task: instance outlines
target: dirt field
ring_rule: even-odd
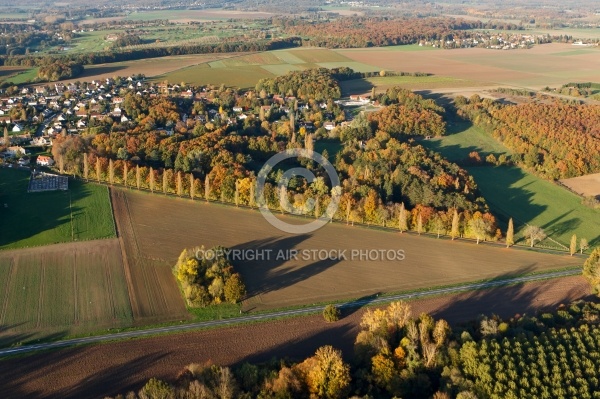
[[[584,196],[592,196],[600,198],[600,173],[595,173],[597,174],[593,174],[567,179],[561,180],[561,183],[568,187],[572,190]]]
[[[228,54],[209,54],[178,56],[154,58],[132,61],[93,65],[85,67],[83,74],[74,79],[62,81],[65,83],[79,81],[90,81],[96,79],[101,79],[112,78],[116,76],[126,77],[135,74],[143,74],[148,77],[160,75],[175,71],[185,67],[221,59],[240,56],[245,53]]]
[[[160,253],[150,254],[140,244],[144,240],[138,233],[130,212],[129,195],[125,195],[125,191],[119,190],[110,190],[125,269],[125,274],[133,316],[136,324],[147,324],[153,321],[167,321],[187,319],[189,317],[183,299],[171,270],[174,263],[171,259],[166,260]],[[170,242],[158,243],[161,248],[170,245],[177,245]],[[152,216],[146,214],[143,223],[151,222]]]
[[[2,346],[44,337],[58,339],[67,335],[86,333],[107,328],[131,326],[132,318],[118,240],[111,239],[74,243],[53,245],[27,249],[0,251],[0,342]]]
[[[341,54],[356,61],[367,63],[391,70],[413,72],[426,72],[438,75],[483,82],[536,89],[541,89],[547,85],[554,86],[573,81],[600,81],[600,52],[595,48],[579,49],[569,44],[553,43],[536,46],[528,50],[511,50],[507,51],[483,49],[478,48],[413,52],[409,54],[401,51],[392,51],[382,48],[336,50]]]
[[[347,313],[339,322],[331,324],[325,323],[320,315],[282,320],[266,323],[120,342],[51,352],[15,359],[0,361],[0,384],[4,398],[89,397],[101,397],[139,389],[152,376],[172,381],[186,364],[210,361],[216,364],[231,365],[246,361],[257,362],[270,360],[274,356],[300,359],[311,355],[320,345],[331,344],[341,349],[346,356],[350,355],[363,309]],[[421,312],[430,312],[436,317],[445,318],[453,324],[473,319],[478,313],[495,314],[508,318],[516,313],[531,313],[581,298],[590,298],[588,285],[581,276],[561,279],[462,294],[454,296],[434,298],[412,302],[413,314],[417,315]]]
[[[131,249],[129,243],[125,246],[129,260],[135,250],[145,259],[151,259],[167,268],[173,265],[182,249],[203,245],[208,248],[219,245],[253,254],[260,250],[265,255],[264,261],[249,260],[233,262],[244,278],[251,297],[243,303],[245,311],[260,310],[343,299],[358,298],[380,292],[394,292],[553,269],[580,264],[581,259],[549,254],[455,241],[449,241],[347,226],[343,224],[331,224],[308,235],[289,235],[274,228],[257,211],[166,197],[133,191],[115,191],[127,204],[127,208],[119,208],[117,198],[113,198],[119,232],[127,211],[130,218],[131,233],[122,234],[126,243],[128,234],[135,237],[135,248]],[[164,279],[159,279],[164,295],[168,297],[179,295],[172,276],[165,272]],[[353,251],[379,250],[404,250],[405,260],[399,261],[397,255],[376,255],[361,256]],[[281,251],[299,250],[297,260],[276,259]],[[311,251],[333,251],[333,256],[319,252],[314,255]],[[299,224],[299,219],[290,219]],[[134,305],[134,318],[137,313]]]

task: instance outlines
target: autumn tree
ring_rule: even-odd
[[[460,233],[459,226],[459,215],[457,210],[455,207],[453,214],[453,216],[451,228],[451,233],[450,233],[452,240],[453,240],[458,237],[459,237]]]
[[[153,378],[151,378],[144,386],[140,391],[139,394],[140,399],[170,399],[174,397],[174,389],[168,384],[160,380]]]
[[[297,366],[303,375],[311,395],[318,398],[331,399],[346,398],[349,392],[351,379],[350,374],[350,367],[342,360],[341,351],[335,349],[331,346],[324,346],[316,350],[315,355]]]
[[[109,182],[111,185],[114,184],[114,164],[112,159],[109,159]]]
[[[588,239],[582,238],[581,237],[579,245],[580,251],[581,254],[589,248],[589,244],[587,240]]]
[[[239,274],[235,273],[230,276],[227,280],[224,286],[224,290],[225,300],[234,304],[240,301],[246,294],[246,288]]]
[[[177,171],[176,180],[176,188],[177,194],[180,198],[183,194],[183,188],[182,173],[181,171]]]
[[[128,166],[127,161],[123,161],[123,183],[127,188],[128,182]]]
[[[573,234],[570,241],[570,248],[569,246],[570,255],[573,256],[577,251],[577,238],[576,234]]]
[[[155,186],[155,173],[153,168],[151,167],[150,167],[148,179],[149,179],[149,188],[152,193],[154,192]]]
[[[588,258],[585,262],[583,268],[583,276],[588,280],[591,285],[593,290],[595,294],[600,294],[600,247],[594,249]]]
[[[196,182],[192,173],[189,174],[190,188],[190,197],[193,201],[194,200],[196,193],[196,188],[195,190],[196,184]]]
[[[88,180],[89,170],[89,164],[88,155],[89,154],[85,153],[83,155],[83,175],[84,179]]]
[[[470,229],[473,235],[475,236],[477,244],[486,237],[488,231],[488,227],[483,219],[477,217],[473,217],[468,223]]]
[[[508,224],[508,226],[506,236],[506,244],[507,248],[508,248],[513,245],[514,245],[514,231],[513,220],[514,219],[510,218]]]
[[[206,201],[208,202],[210,198],[211,193],[210,176],[207,174],[205,178],[205,191],[204,196]]]
[[[398,227],[401,233],[408,230],[407,212],[406,211],[404,203],[402,202],[400,206],[400,209],[398,215]]]
[[[4,130],[3,143],[5,147],[9,147],[11,143],[10,144],[10,140],[8,130],[6,125],[4,128]]]
[[[445,228],[444,223],[440,216],[441,215],[436,214],[433,219],[432,224],[433,231],[435,231],[437,235],[437,238],[439,238],[441,234],[444,230]]]
[[[136,186],[138,190],[141,188],[141,170],[139,165],[136,165]]]
[[[537,226],[529,225],[528,224],[524,230],[524,234],[525,236],[528,240],[530,244],[530,247],[534,247],[535,243],[541,241],[546,238],[546,235],[543,229]]]
[[[330,304],[325,307],[323,311],[323,315],[324,319],[328,322],[334,322],[339,320],[340,318],[340,310],[335,305],[331,304]]]

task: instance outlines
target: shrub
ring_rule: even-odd
[[[334,305],[330,304],[325,307],[325,308],[323,312],[323,316],[326,321],[329,322],[334,322],[339,320],[340,318],[340,310]]]

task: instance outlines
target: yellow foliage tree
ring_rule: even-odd
[[[307,386],[312,397],[328,399],[346,398],[350,387],[350,367],[344,362],[341,355],[341,351],[337,350],[330,346],[325,346],[318,349],[313,357],[307,359],[298,365],[299,373],[304,376]]]

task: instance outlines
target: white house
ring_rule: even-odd
[[[13,132],[19,132],[23,131],[23,126],[18,123],[17,123],[13,126],[12,131]]]
[[[26,154],[26,150],[22,147],[18,146],[11,146],[6,149],[6,153],[13,156],[18,155],[24,155]]]
[[[44,166],[50,166],[54,165],[54,161],[51,157],[42,155],[39,155],[36,161],[37,165]]]
[[[335,127],[335,122],[325,122],[323,125],[324,128],[329,131],[333,130]]]

